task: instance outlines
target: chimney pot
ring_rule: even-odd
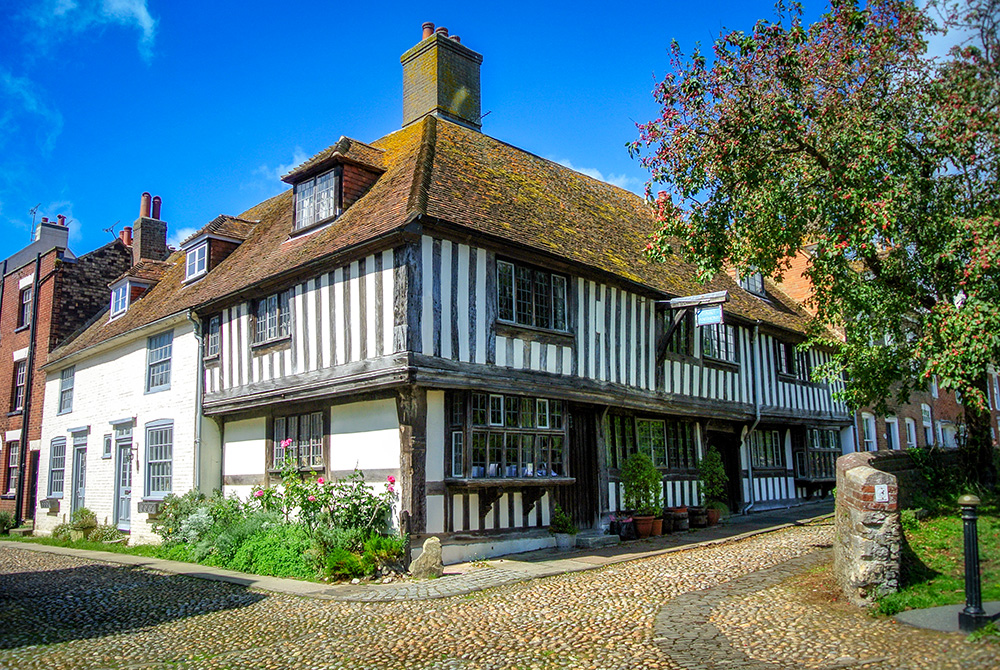
[[[436,33],[441,35],[443,37],[448,37],[449,33],[448,34],[448,29],[445,27],[440,27],[436,29]]]
[[[120,234],[120,238],[123,244],[130,247],[132,246],[132,227],[127,226],[123,228]]]
[[[60,214],[61,215],[57,215],[58,223],[58,225],[62,226],[66,226],[66,218],[65,216]]]
[[[456,35],[452,35],[448,37],[457,43],[461,43],[461,40],[460,36]]]
[[[162,200],[159,195],[152,198],[152,205],[151,218],[160,220],[160,213]]]
[[[46,217],[42,217],[41,219],[41,223],[43,224],[47,224],[48,222],[48,218]]]
[[[427,39],[433,35],[435,28],[434,22],[426,22],[422,24],[423,35],[423,39]]]
[[[151,194],[148,192],[143,192],[141,198],[140,217],[149,218],[150,214],[151,202]]]

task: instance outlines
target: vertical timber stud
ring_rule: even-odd
[[[411,533],[420,534],[426,532],[426,433],[427,405],[426,388],[413,385],[399,389],[397,400],[397,410],[400,434],[400,473],[402,498],[400,511],[409,512]]]

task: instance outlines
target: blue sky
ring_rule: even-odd
[[[636,137],[634,122],[650,120],[657,112],[650,91],[667,66],[667,46],[676,37],[688,51],[697,41],[707,46],[723,27],[749,29],[757,19],[773,17],[772,1],[495,3],[190,2],[186,0],[0,0],[0,259],[30,242],[31,209],[38,205],[36,217],[66,215],[71,223],[71,247],[78,255],[96,248],[137,217],[142,191],[163,197],[162,214],[174,242],[222,213],[235,215],[286,188],[278,176],[344,135],[369,142],[401,127],[401,54],[418,41],[424,20],[446,27],[482,56],[483,130],[493,137],[640,193],[646,176],[623,145]]]

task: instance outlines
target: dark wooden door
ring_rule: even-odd
[[[733,513],[737,513],[741,509],[742,503],[740,440],[738,434],[710,431],[707,434],[708,440],[719,451],[728,480],[726,486],[727,499],[725,502]]]
[[[568,466],[569,475],[576,480],[574,485],[559,487],[555,496],[560,505],[573,519],[577,526],[583,529],[594,527],[599,513],[599,481],[596,426],[597,416],[591,407],[584,406],[570,406]]]

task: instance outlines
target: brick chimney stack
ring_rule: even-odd
[[[443,27],[436,28],[432,22],[422,24],[422,40],[400,57],[403,68],[403,127],[407,126],[428,115],[444,118],[476,130],[481,130],[481,107],[480,70],[482,56],[462,44],[457,35],[449,37],[448,29]]]
[[[161,200],[159,196],[152,198],[148,192],[144,192],[141,197],[140,216],[134,223],[132,227],[132,248],[133,264],[137,264],[142,260],[164,260],[170,255],[166,245],[167,229],[166,223],[159,219]]]

